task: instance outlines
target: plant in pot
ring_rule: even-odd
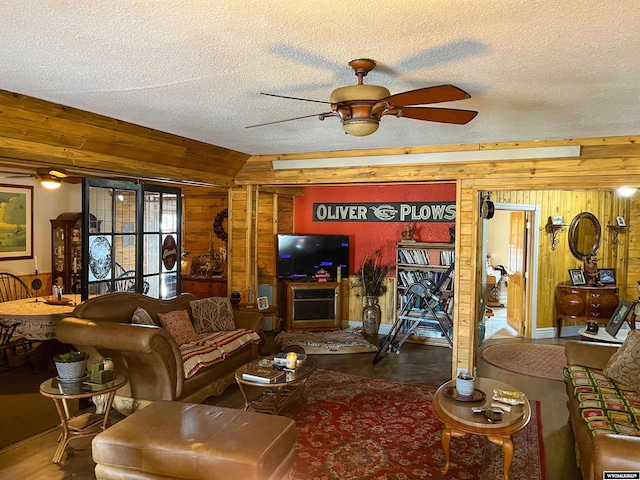
[[[59,379],[64,380],[76,380],[83,379],[86,375],[87,365],[89,358],[89,354],[85,352],[71,351],[66,353],[54,356],[54,361]]]
[[[385,282],[385,278],[393,267],[381,262],[381,251],[377,250],[374,255],[365,255],[361,266],[357,273],[357,279],[354,286],[359,287],[364,294],[365,300],[362,314],[363,328],[364,335],[377,335],[381,319],[381,311],[378,302],[378,298],[386,293],[387,289]]]

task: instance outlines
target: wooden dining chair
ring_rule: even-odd
[[[16,300],[28,298],[32,296],[28,287],[20,278],[10,273],[4,272],[0,272],[0,302]]]
[[[20,322],[14,322],[4,319],[0,321],[0,366],[7,368],[12,368],[9,359],[9,352],[11,352],[12,356],[16,356],[18,347],[22,348],[27,362],[33,374],[35,374],[35,368],[29,352],[30,341],[24,337],[15,335],[16,328],[20,325]]]

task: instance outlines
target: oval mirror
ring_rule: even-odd
[[[601,228],[600,223],[596,217],[590,212],[582,212],[575,217],[572,221],[569,228],[568,237],[569,246],[572,254],[578,259],[582,261],[586,257],[590,255],[595,255],[599,248],[601,237]]]

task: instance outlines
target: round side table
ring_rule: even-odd
[[[437,417],[445,425],[442,434],[442,443],[446,461],[441,470],[443,474],[447,474],[450,464],[450,439],[460,437],[468,433],[485,436],[493,443],[502,447],[504,458],[504,479],[508,480],[510,466],[513,458],[514,448],[511,436],[521,430],[529,423],[531,416],[530,405],[526,399],[523,405],[512,406],[509,413],[505,412],[500,422],[490,423],[484,415],[473,413],[470,407],[479,407],[488,408],[492,402],[493,389],[498,389],[508,391],[518,390],[511,386],[495,380],[484,378],[475,378],[475,388],[485,393],[485,399],[473,402],[463,402],[446,396],[444,392],[450,387],[455,385],[455,381],[448,382],[439,387],[433,399],[433,406]]]
[[[66,447],[71,439],[95,435],[109,427],[109,415],[116,391],[127,383],[127,379],[125,375],[116,372],[115,379],[102,385],[90,384],[81,381],[75,382],[59,382],[57,377],[51,378],[43,382],[40,386],[40,393],[44,396],[51,398],[54,402],[61,421],[62,434],[59,439],[59,443],[53,458],[53,463],[60,463]],[[106,404],[103,413],[85,413],[75,416],[70,416],[68,407],[67,400],[89,398],[102,395],[106,395]]]

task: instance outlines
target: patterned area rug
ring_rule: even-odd
[[[480,350],[480,357],[486,362],[496,367],[507,371],[537,378],[559,381],[563,381],[563,369],[566,364],[566,359],[564,355],[564,347],[559,345],[534,344],[528,343],[511,342],[490,345]]]
[[[444,460],[440,433],[443,425],[435,417],[431,400],[437,388],[428,385],[400,383],[354,376],[326,370],[318,370],[306,383],[307,401],[281,413],[294,419],[299,433],[294,470],[294,480],[367,480],[371,479],[398,480],[444,478],[451,480],[494,480],[503,477],[503,457],[501,448],[480,436],[468,435],[451,440],[451,465],[446,478],[439,473]],[[528,426],[514,436],[514,459],[509,473],[512,480],[546,480],[544,449],[540,424],[539,402],[532,401],[532,418]]]
[[[291,346],[302,346],[307,354],[341,354],[354,353],[377,352],[377,347],[368,341],[359,333],[349,330],[341,331],[313,332],[284,331],[280,333],[274,338],[274,342],[282,349]]]

